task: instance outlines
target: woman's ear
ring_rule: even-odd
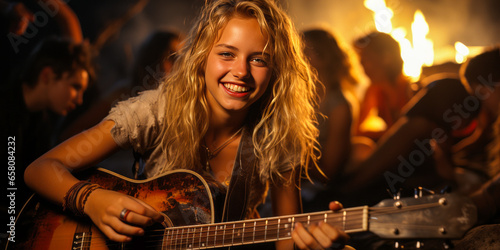
[[[56,76],[53,70],[50,66],[45,66],[40,72],[38,76],[38,83],[45,84],[47,84],[53,82],[56,78]]]

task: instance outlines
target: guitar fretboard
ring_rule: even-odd
[[[200,225],[170,228],[165,229],[162,245],[162,249],[202,249],[250,244],[289,239],[296,223],[300,221],[305,227],[322,222],[327,223],[341,229],[347,233],[359,232],[368,230],[368,207],[360,207],[358,208],[346,209],[336,212],[322,212],[303,214],[291,216],[284,216],[232,222],[221,223],[206,225]]]

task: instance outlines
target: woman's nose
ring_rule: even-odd
[[[231,70],[231,74],[232,72],[233,76],[239,79],[242,79],[247,77],[249,73],[249,65],[247,61],[242,59],[237,59],[234,63],[232,68]]]

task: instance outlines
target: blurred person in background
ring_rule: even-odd
[[[136,96],[143,91],[157,88],[160,82],[167,76],[171,69],[176,58],[176,54],[182,43],[182,34],[175,31],[155,31],[148,36],[139,47],[135,59],[130,68],[130,75],[125,79],[118,81],[97,100],[90,106],[88,110],[69,121],[65,121],[62,132],[57,141],[62,141],[83,130],[92,127],[98,123],[108,114],[110,109],[118,102]]]
[[[17,189],[16,204],[22,206],[31,192],[25,187],[22,175],[27,165],[53,147],[50,138],[54,131],[56,117],[65,116],[82,103],[83,94],[94,76],[94,71],[90,46],[86,43],[78,43],[69,39],[52,37],[45,39],[36,47],[27,61],[21,73],[15,76],[16,81],[11,82],[6,88],[1,108],[2,126],[2,138],[13,138],[15,151],[15,158],[17,177]]]
[[[365,91],[364,96],[360,101],[360,107],[358,123],[356,125],[355,135],[364,136],[369,138],[376,142],[395,122],[400,117],[403,106],[409,101],[413,94],[411,89],[409,80],[403,73],[403,61],[401,57],[401,51],[398,42],[389,35],[381,32],[373,32],[365,36],[356,39],[353,45],[358,55],[361,64],[366,75],[370,81],[369,85]]]
[[[353,72],[351,60],[347,51],[342,47],[334,36],[332,32],[322,28],[304,30],[303,35],[305,43],[305,48],[304,53],[309,58],[311,65],[317,72],[320,101],[320,112],[325,116],[319,118],[319,125],[320,133],[318,141],[321,147],[322,155],[320,161],[320,167],[328,179],[332,179],[341,172],[351,157],[351,138],[353,134],[352,128],[357,112],[358,106],[355,91],[358,81]],[[321,175],[318,173],[314,176],[321,179]]]

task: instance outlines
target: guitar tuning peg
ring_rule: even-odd
[[[451,193],[452,189],[451,191],[451,186],[448,185],[446,186],[442,189],[440,191],[441,194]]]
[[[414,197],[417,198],[421,198],[423,195],[424,190],[427,194],[434,194],[436,193],[432,190],[422,187],[417,187],[419,188],[415,188],[414,193]]]
[[[422,187],[417,187],[419,188],[415,188],[414,191],[414,198],[421,198],[423,195],[422,191]]]
[[[452,240],[445,240],[447,241],[443,242],[443,249],[453,249],[453,245],[451,241]]]
[[[401,196],[401,188],[396,192],[395,193],[391,192],[388,188],[387,191],[388,192],[390,196],[392,196],[394,200],[399,200]]]
[[[417,250],[418,249],[423,248],[424,244],[420,241],[417,241],[415,246]]]
[[[394,249],[400,249],[400,245],[398,241],[395,241],[394,244]]]

